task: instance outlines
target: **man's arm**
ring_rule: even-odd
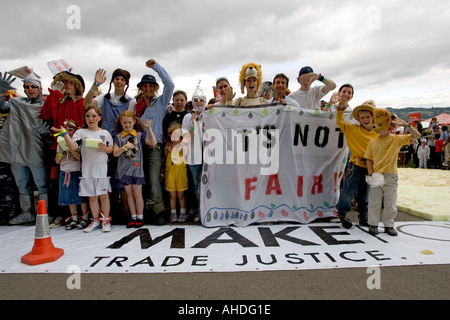
[[[323,86],[322,91],[325,95],[327,94],[331,91],[335,89],[336,89],[337,86],[335,82],[330,79],[326,78],[322,78],[325,80],[321,81],[324,83],[324,88]]]

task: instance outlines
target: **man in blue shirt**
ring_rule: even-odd
[[[163,224],[164,220],[160,215],[165,209],[162,190],[160,180],[161,167],[164,156],[163,143],[163,120],[174,91],[175,86],[170,76],[163,67],[154,60],[152,58],[146,62],[146,66],[154,70],[163,82],[164,87],[162,95],[158,96],[159,85],[153,75],[144,75],[138,85],[139,93],[137,99],[136,110],[132,110],[141,117],[141,122],[144,123],[148,119],[152,119],[152,128],[158,144],[154,147],[144,146],[144,164],[146,167],[144,171],[146,175],[147,182],[144,188],[144,195],[147,205],[153,205],[152,209],[155,215],[152,218],[156,224]]]

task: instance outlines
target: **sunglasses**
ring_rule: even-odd
[[[24,89],[28,89],[33,88],[31,89],[36,89],[39,87],[34,85],[29,86],[31,85],[26,85],[25,84]]]

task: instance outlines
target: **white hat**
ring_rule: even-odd
[[[206,106],[206,97],[202,90],[200,86],[201,80],[199,80],[199,82],[194,92],[192,99],[192,105],[195,111],[199,111],[200,112],[204,111],[204,110]],[[202,100],[204,101],[203,106],[197,106],[194,101],[195,99]]]

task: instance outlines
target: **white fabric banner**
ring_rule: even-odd
[[[0,273],[161,273],[182,272],[222,272],[296,270],[388,266],[446,264],[450,263],[450,222],[396,222],[397,237],[388,236],[380,225],[380,235],[373,236],[368,233],[366,227],[356,226],[350,229],[344,229],[337,223],[286,224],[249,226],[245,228],[235,227],[206,228],[199,225],[146,226],[139,229],[128,229],[124,226],[113,225],[111,233],[103,233],[100,229],[87,234],[78,229],[66,231],[63,227],[50,230],[54,247],[64,249],[64,255],[56,261],[34,266],[21,263],[21,257],[32,250],[35,236],[35,227],[17,226],[0,226]]]
[[[335,113],[294,108],[289,106],[272,105],[247,108],[225,107],[216,107],[203,113],[204,144],[203,155],[203,169],[201,181],[201,221],[204,226],[211,227],[231,225],[246,226],[254,223],[284,221],[291,221],[309,223],[318,218],[336,216],[336,206],[339,196],[339,185],[347,160],[348,149],[344,135],[337,125]],[[352,121],[351,113],[345,113],[345,120]]]

